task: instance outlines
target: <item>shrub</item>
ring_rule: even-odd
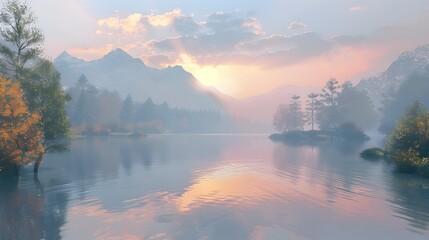
[[[396,163],[398,172],[414,173],[418,173],[425,176],[429,176],[429,111],[418,102],[416,102],[408,108],[403,118],[398,121],[395,128],[388,136],[386,144],[386,152],[388,157]]]

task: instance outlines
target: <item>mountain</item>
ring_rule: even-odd
[[[169,67],[163,69],[159,69],[148,67],[139,58],[134,58],[121,49],[117,49],[110,52],[99,60],[87,61],[74,57],[65,51],[54,60],[54,64],[62,76],[62,84],[67,87],[74,86],[81,74],[85,74],[90,82],[99,88],[118,91],[123,98],[130,93],[134,100],[142,102],[151,97],[155,103],[161,103],[166,101],[170,106],[192,110],[212,110],[223,111],[223,105],[216,95],[221,95],[221,93],[216,93],[215,90],[204,87],[199,82],[194,76],[179,66]]]
[[[389,67],[386,71],[376,76],[363,79],[357,84],[357,89],[367,91],[374,103],[377,107],[381,106],[381,102],[384,96],[385,96],[393,91],[396,91],[401,83],[411,74],[417,72],[421,72],[429,69],[429,45],[426,45],[419,47],[413,51],[402,53]]]

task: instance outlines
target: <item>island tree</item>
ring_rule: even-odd
[[[352,84],[351,82],[347,81],[341,86],[342,90],[339,93],[337,99],[338,108],[338,112],[341,116],[339,124],[346,123],[353,123],[359,128],[365,129],[369,129],[374,126],[377,120],[377,114],[374,109],[373,105],[369,97],[365,92],[357,90]]]
[[[320,106],[320,110],[318,113],[318,117],[319,125],[320,129],[325,130],[332,130],[337,128],[339,124],[340,120],[340,115],[338,109],[338,104],[337,100],[340,88],[339,83],[335,78],[331,78],[325,85],[326,86],[322,89],[321,100],[322,105]]]
[[[283,104],[280,104],[277,108],[277,109],[273,117],[273,128],[278,132],[283,132],[287,130],[286,125],[288,110],[288,106]]]
[[[303,130],[304,125],[305,123],[304,119],[304,115],[301,108],[300,96],[295,95],[291,97],[291,102],[289,105],[289,110],[290,114],[286,120],[287,124],[289,130],[299,131]]]
[[[314,130],[314,126],[318,124],[317,117],[317,113],[320,102],[318,100],[319,94],[313,93],[312,93],[307,96],[308,97],[307,101],[305,119],[306,124],[307,124],[312,127],[311,128],[312,132]]]

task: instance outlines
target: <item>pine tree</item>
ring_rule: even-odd
[[[8,45],[0,43],[0,66],[9,76],[15,80],[20,80],[22,76],[28,69],[27,62],[38,58],[43,51],[41,47],[44,41],[44,37],[41,30],[34,26],[37,20],[30,8],[25,4],[17,0],[9,0],[5,2],[0,14],[0,25],[1,29],[0,34],[3,39],[8,43]]]
[[[314,126],[318,124],[317,117],[317,113],[320,103],[318,100],[319,94],[313,93],[312,93],[307,96],[308,97],[306,109],[306,115],[305,121],[308,125],[312,126],[311,127],[312,132],[314,130]]]

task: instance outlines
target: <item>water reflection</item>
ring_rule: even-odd
[[[70,153],[50,154],[40,169],[40,179],[32,179],[31,174],[1,188],[0,239],[108,239],[375,239],[379,238],[402,239],[427,239],[429,207],[428,180],[397,177],[381,163],[363,161],[358,157],[359,147],[335,145],[311,146],[291,146],[273,143],[264,136],[150,136],[142,139],[102,138],[85,139],[72,141]],[[17,205],[24,205],[24,214],[18,215]],[[17,214],[17,220],[10,222],[8,216]],[[21,236],[13,230],[22,230]]]
[[[8,178],[8,180],[3,179],[0,184],[0,239],[61,239],[61,228],[65,223],[68,197],[66,192],[60,190],[53,192],[45,192],[37,176],[33,177],[33,184],[29,183],[30,179],[21,180],[30,184],[24,188],[18,184],[18,178]]]
[[[395,213],[395,215],[407,221],[413,231],[424,232],[429,229],[429,183],[427,180],[410,176],[398,174],[395,174],[394,179],[393,178],[388,182],[392,191],[389,201],[393,204],[392,207]]]

